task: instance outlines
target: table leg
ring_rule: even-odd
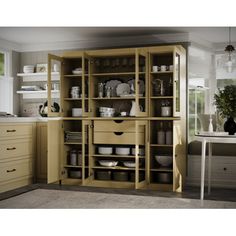
[[[205,160],[206,146],[206,142],[204,139],[202,142],[202,149],[201,164],[201,194],[200,199],[203,200],[204,198],[204,186],[205,170]]]
[[[208,153],[209,151],[208,156],[208,194],[210,194],[211,188],[211,166],[212,152],[212,143],[209,143],[209,148]]]

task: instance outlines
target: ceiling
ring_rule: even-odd
[[[188,33],[201,39],[207,41],[211,43],[222,43],[228,41],[228,27],[0,27],[0,38],[8,41],[21,44],[44,43],[74,41],[85,40],[89,40],[97,38],[125,37],[129,36],[146,35],[174,34],[177,33]],[[236,42],[236,26],[231,29],[231,40]]]

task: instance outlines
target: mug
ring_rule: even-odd
[[[169,65],[169,71],[173,71],[173,65]]]
[[[153,66],[153,72],[158,72],[158,66]]]
[[[161,107],[161,116],[163,117],[167,117],[171,116],[171,107],[169,106],[163,106],[165,107]]]
[[[163,72],[167,70],[167,66],[165,65],[161,65],[160,68],[161,71]]]

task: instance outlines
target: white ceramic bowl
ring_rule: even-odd
[[[173,158],[172,156],[162,155],[155,155],[155,158],[156,160],[161,166],[166,167],[172,164],[173,162]]]
[[[113,117],[114,116],[114,112],[101,112],[100,115],[100,117]]]
[[[78,70],[74,70],[73,69],[72,74],[77,75],[83,74],[82,73],[82,71]]]
[[[82,116],[82,108],[72,108],[72,117],[78,117]]]
[[[118,163],[118,161],[106,160],[100,160],[98,161],[101,166],[108,167],[115,167]]]
[[[135,161],[123,161],[124,166],[127,167],[131,168],[135,168]]]
[[[141,156],[145,155],[145,151],[144,148],[139,148],[139,155]],[[135,155],[135,148],[132,148],[132,155]]]
[[[130,148],[124,147],[116,147],[116,150],[115,151],[117,155],[129,155],[130,153]]]
[[[112,147],[98,147],[98,153],[100,154],[107,155],[111,155],[113,151]]]
[[[99,110],[99,112],[104,112],[102,113],[109,112],[113,112],[114,114],[115,110],[114,108],[106,107],[100,107]]]

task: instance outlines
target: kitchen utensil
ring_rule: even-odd
[[[152,69],[153,72],[158,72],[158,66],[153,66]]]
[[[80,170],[69,170],[69,177],[72,178],[81,179],[82,177],[82,171]]]
[[[108,160],[100,160],[98,161],[101,166],[108,167],[115,167],[118,163],[118,161]]]
[[[160,67],[160,71],[165,72],[167,70],[167,66],[165,65],[161,65]]]
[[[162,101],[161,108],[161,116],[163,117],[167,117],[171,116],[171,109],[170,102],[168,101]]]
[[[171,184],[173,181],[173,174],[169,172],[157,172],[154,177],[156,182],[166,184]]]
[[[113,172],[113,179],[117,181],[128,181],[128,172],[122,171],[118,171],[120,172]]]
[[[81,75],[82,73],[82,68],[77,68],[73,70],[72,69],[72,74],[77,75]]]
[[[77,164],[78,159],[76,158],[78,157],[77,154],[77,150],[71,150],[70,153],[70,165],[76,166]]]
[[[118,85],[116,89],[117,96],[124,95],[125,94],[129,94],[130,92],[130,87],[128,83],[122,83]]]
[[[135,161],[123,161],[123,165],[126,167],[133,168],[135,168]]]
[[[139,82],[139,96],[142,95],[142,97],[145,91],[145,86],[144,81],[140,79]],[[127,82],[130,86],[131,92],[133,91],[134,94],[135,92],[135,79],[132,79]]]
[[[113,152],[113,148],[111,147],[98,147],[98,153],[100,154],[107,155],[111,155]]]
[[[78,117],[82,116],[82,108],[72,108],[72,117]]]
[[[115,152],[117,155],[129,155],[130,153],[130,148],[128,147],[116,147]]]
[[[158,163],[159,164],[164,167],[166,167],[170,166],[173,162],[173,157],[168,155],[155,155],[155,159]]]
[[[129,115],[132,116],[136,116],[137,115],[136,112],[136,102],[134,101],[132,101],[132,105]],[[138,107],[138,112],[144,111],[143,110],[143,109],[141,105]]]
[[[111,180],[111,171],[96,171],[95,174],[95,179],[100,180]]]
[[[169,71],[173,71],[173,65],[169,65]]]
[[[145,155],[145,149],[143,148],[139,148],[139,155],[141,156]],[[131,150],[132,155],[135,155],[135,150],[137,149],[133,148],[132,147],[132,152]]]

